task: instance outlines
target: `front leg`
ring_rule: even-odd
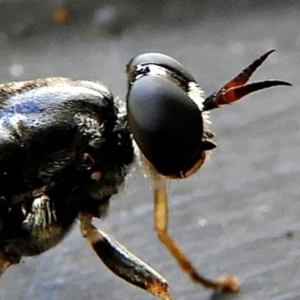
[[[91,215],[81,214],[79,218],[81,222],[80,225],[82,236],[87,239],[87,240],[98,256],[109,269],[118,276],[130,283],[149,292],[163,300],[172,300],[168,290],[168,285],[165,279],[148,265],[131,253],[115,240],[110,237],[106,234],[93,226]]]
[[[206,288],[216,290],[232,292],[236,292],[239,287],[236,277],[229,275],[222,275],[219,279],[215,281],[208,279],[197,272],[195,268],[173,238],[169,235],[168,230],[168,205],[167,192],[166,185],[162,183],[158,186],[154,188],[154,225],[159,239],[168,250],[175,259],[182,270],[187,273],[191,280],[197,283],[202,285]]]

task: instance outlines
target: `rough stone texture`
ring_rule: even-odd
[[[253,80],[279,78],[292,82],[294,87],[279,87],[253,94],[239,103],[216,110],[211,113],[218,148],[214,152],[212,160],[201,171],[188,180],[170,183],[170,231],[202,273],[213,278],[225,272],[236,274],[241,280],[241,292],[235,296],[215,294],[191,283],[180,270],[157,239],[152,229],[152,194],[138,166],[128,179],[123,192],[114,198],[108,217],[97,224],[162,273],[169,281],[174,299],[205,300],[233,299],[240,300],[266,299],[279,300],[300,300],[299,282],[300,272],[300,190],[299,186],[300,170],[299,158],[300,140],[300,87],[299,83],[300,39],[300,5],[295,1],[236,1],[208,1],[128,1],[115,1],[0,1],[0,82],[51,76],[61,76],[100,80],[116,94],[124,98],[126,91],[124,67],[132,56],[140,52],[153,50],[166,53],[178,59],[195,77],[208,95],[266,51],[275,47],[276,51],[258,72]],[[155,299],[149,295],[123,282],[109,272],[95,256],[82,239],[76,226],[71,234],[57,247],[37,258],[28,258],[21,264],[8,270],[1,280],[0,299],[12,300],[97,299]],[[63,3],[70,11],[70,21],[65,24],[55,24],[51,18],[52,10]]]

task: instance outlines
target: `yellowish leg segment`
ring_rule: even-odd
[[[154,188],[154,225],[159,239],[169,251],[175,259],[179,265],[182,270],[187,273],[191,280],[197,283],[202,285],[206,288],[217,290],[227,291],[232,292],[236,292],[239,287],[238,282],[236,277],[229,275],[225,275],[221,276],[218,280],[214,281],[208,279],[199,274],[187,257],[177,244],[173,238],[169,235],[168,230],[168,204],[167,191],[166,186],[159,185],[161,186]]]

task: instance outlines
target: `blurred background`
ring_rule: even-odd
[[[68,1],[24,0],[1,0],[0,5],[0,82],[6,82],[52,76],[61,76],[101,81],[109,87],[114,94],[124,98],[126,93],[125,64],[136,54],[146,51],[163,52],[179,60],[194,76],[208,95],[220,88],[224,83],[265,52],[274,48],[275,52],[255,75],[256,81],[272,78],[282,79],[292,83],[294,87],[277,87],[254,94],[236,104],[212,111],[211,116],[218,146],[212,158],[200,172],[184,181],[170,183],[170,231],[203,275],[214,278],[224,273],[237,274],[241,283],[241,291],[236,295],[224,295],[205,290],[189,281],[157,239],[152,227],[152,193],[139,167],[135,166],[127,180],[123,192],[114,197],[108,217],[95,223],[154,267],[168,280],[174,299],[205,300],[235,299],[240,300],[266,299],[279,300],[300,300],[299,282],[300,274],[300,165],[299,161],[300,137],[300,87],[299,83],[300,39],[300,1],[232,1],[155,0],[133,1],[72,0]],[[81,237],[77,225],[73,231],[59,246],[36,258],[25,258],[20,265],[10,268],[1,279],[0,299],[12,300],[97,299],[156,299],[150,295],[125,283],[108,271]]]

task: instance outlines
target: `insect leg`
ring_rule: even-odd
[[[14,264],[18,264],[20,261],[21,257],[8,254],[8,253],[2,250],[1,252],[0,250],[0,277],[1,277],[8,267],[9,267]]]
[[[237,279],[233,276],[229,275],[224,275],[215,281],[210,280],[203,276],[198,273],[195,268],[173,238],[169,235],[168,230],[168,203],[166,186],[160,185],[154,189],[154,225],[159,239],[169,251],[174,258],[177,262],[182,270],[187,273],[191,280],[197,283],[202,285],[206,288],[217,290],[232,292],[237,291],[239,287]]]
[[[130,283],[149,292],[163,300],[172,300],[168,290],[168,285],[165,279],[147,264],[135,256],[115,240],[100,230],[94,227],[92,223],[92,217],[86,214],[82,214],[79,216],[80,222],[81,234],[90,244],[98,256],[109,269],[118,276]]]

